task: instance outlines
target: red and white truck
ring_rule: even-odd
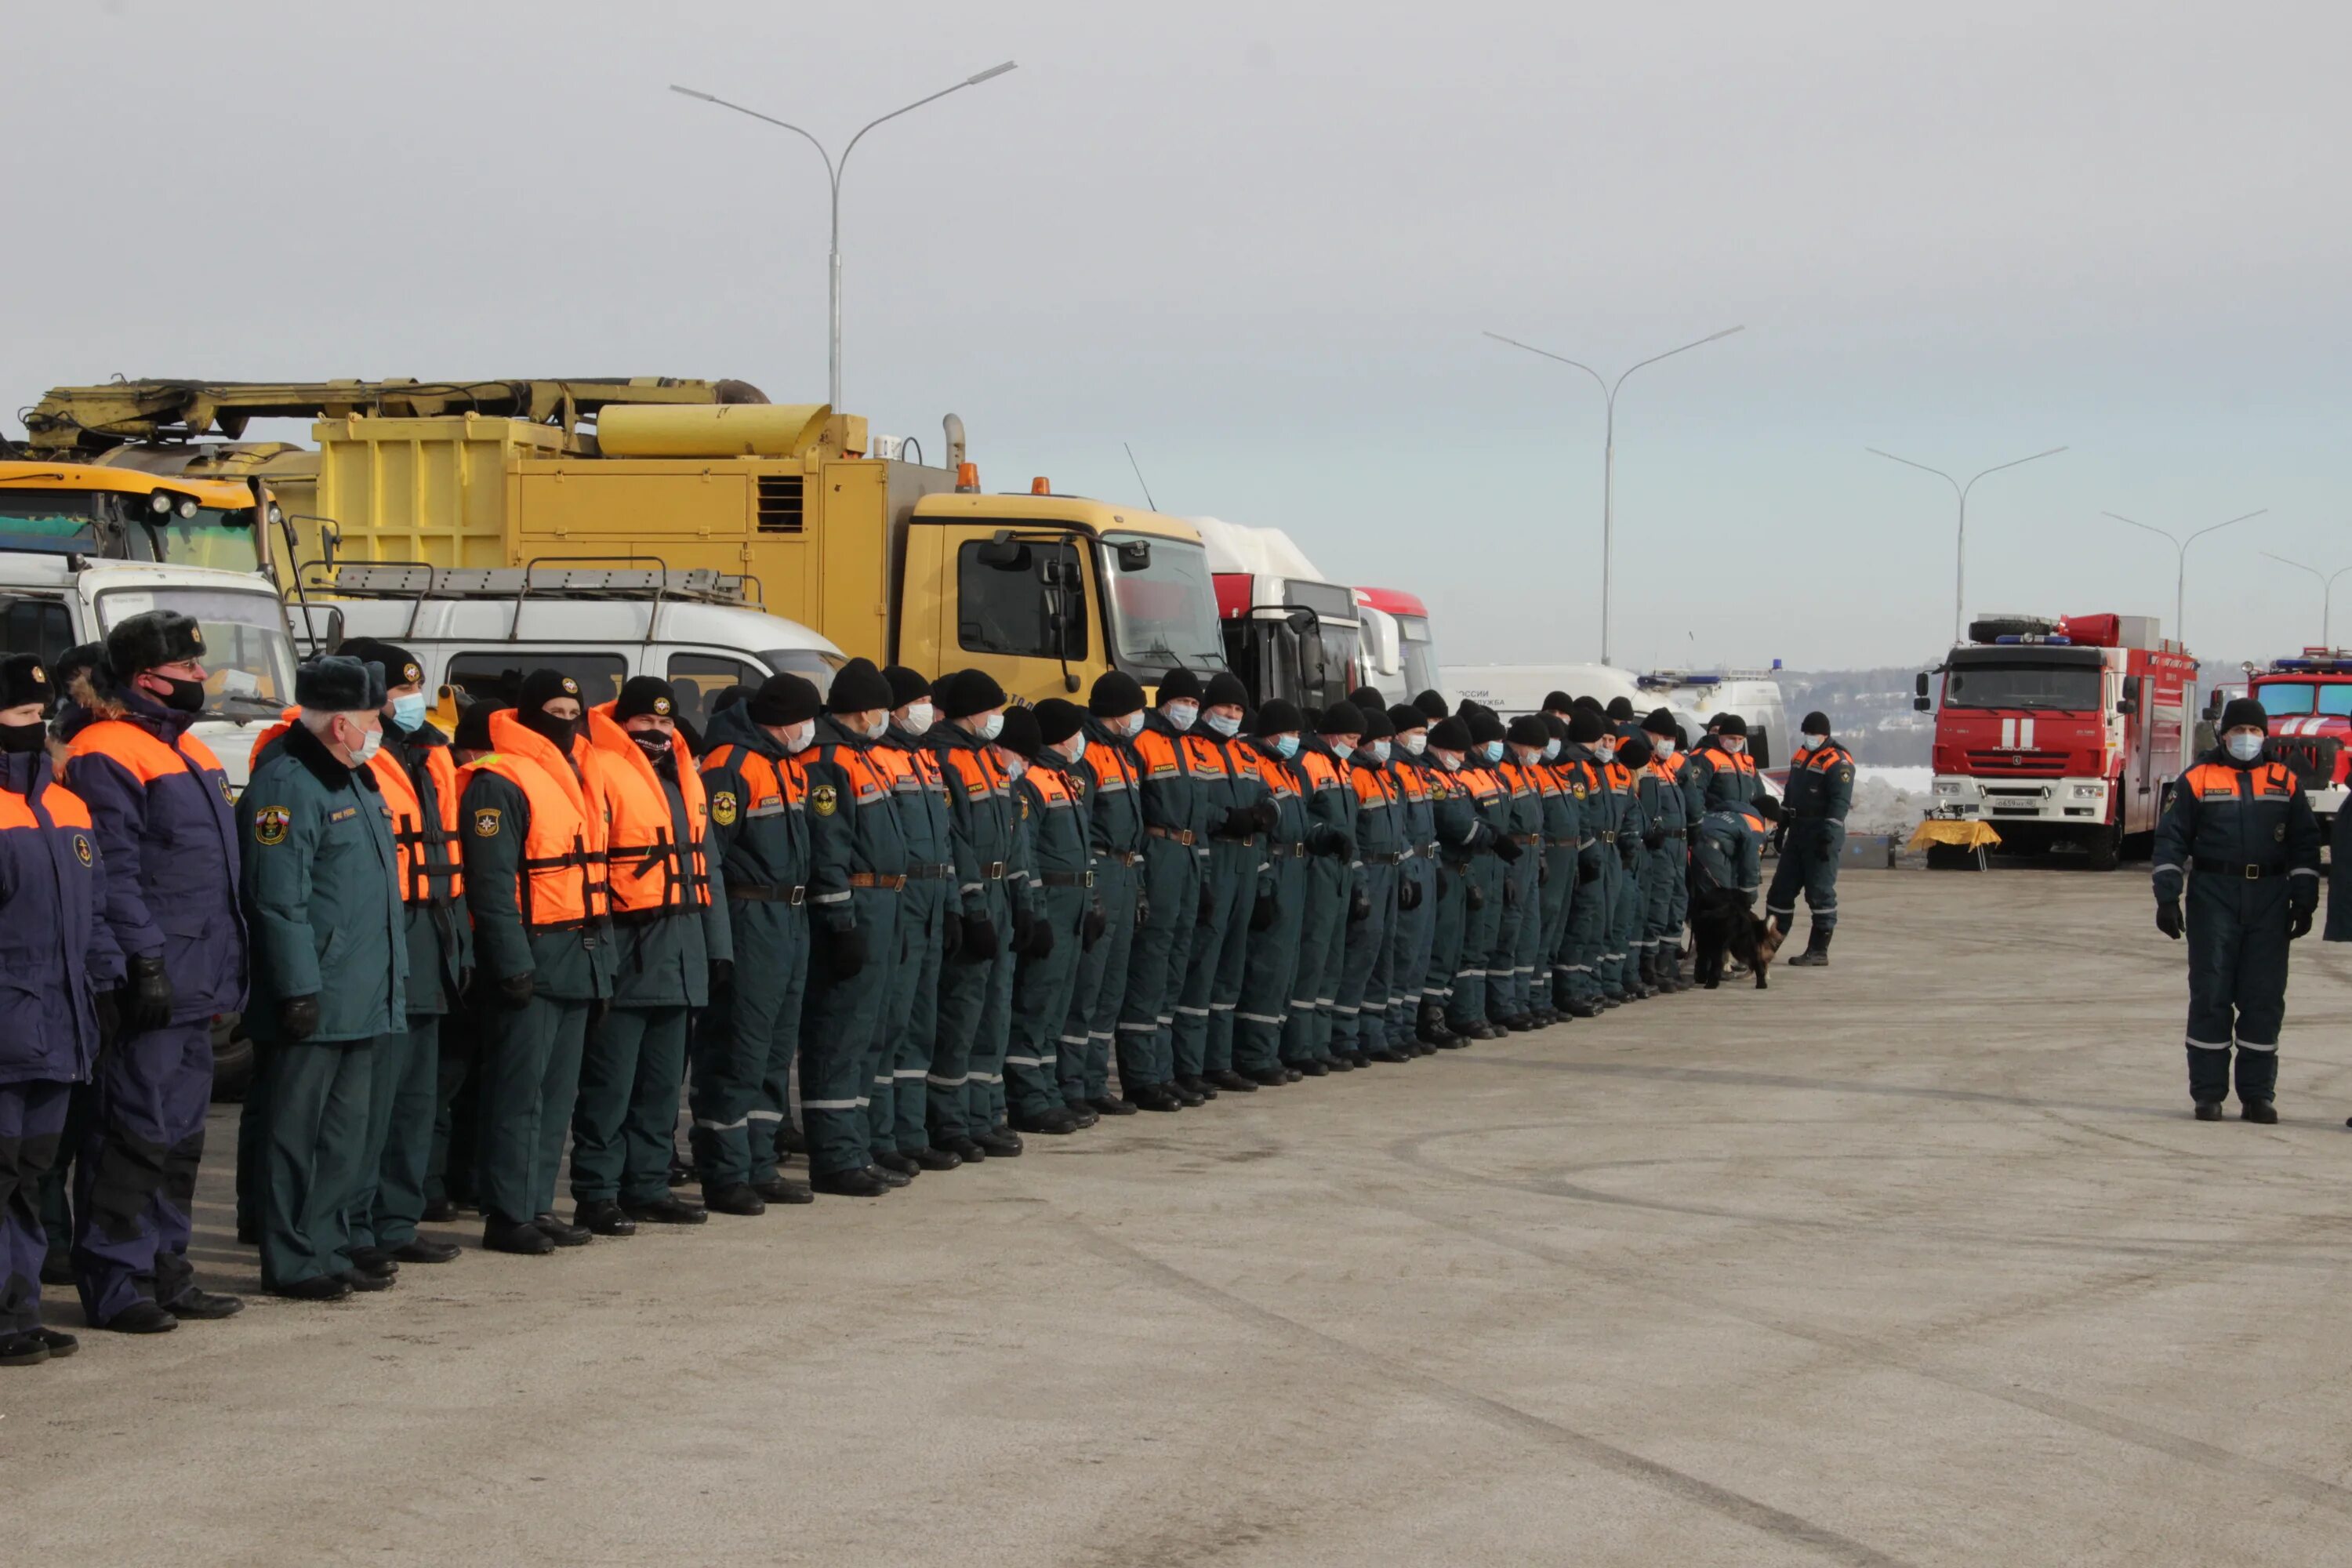
[[[2248,670],[2248,693],[2263,704],[2270,719],[2270,754],[2302,775],[2315,813],[2330,821],[2347,798],[2347,769],[2352,769],[2352,651],[2306,647],[2298,657],[2283,658]],[[2217,717],[2225,694],[2218,689],[2208,706],[2207,718]]]
[[[2083,847],[2096,868],[2112,868],[2126,852],[2146,852],[2164,805],[2166,789],[2191,760],[2197,661],[2177,643],[2161,637],[2157,618],[2107,614],[2045,619],[2018,616],[1986,616],[1970,623],[1969,642],[1952,649],[1940,668],[1940,702],[1930,704],[1930,674],[1918,676],[1916,709],[1936,708],[1932,756],[1935,809],[1941,816],[1989,821],[2011,851],[2034,853],[2063,842]]]

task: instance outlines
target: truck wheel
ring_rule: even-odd
[[[2112,871],[2117,868],[2120,859],[2123,836],[2120,823],[2095,829],[2084,844],[2089,869],[2096,871]]]

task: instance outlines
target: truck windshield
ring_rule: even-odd
[[[1224,668],[1212,575],[1205,551],[1198,544],[1156,536],[1112,532],[1102,539],[1097,566],[1109,588],[1109,626],[1116,663],[1124,669],[1157,672],[1175,668],[1216,671]],[[1116,546],[1137,540],[1150,544],[1150,564],[1139,571],[1121,571]]]
[[[1401,616],[1396,617],[1400,633],[1401,679],[1403,683],[1403,700],[1408,700],[1422,691],[1440,688],[1439,667],[1427,619],[1421,616]]]
[[[184,587],[160,587],[152,589],[113,589],[100,593],[96,605],[101,627],[108,630],[131,616],[156,609],[175,610],[198,620],[204,637],[207,716],[229,719],[274,718],[293,701],[294,659],[281,601],[268,593]]]
[[[152,560],[247,573],[260,571],[262,564],[250,509],[196,508],[192,516],[152,512],[144,495],[110,491],[26,489],[0,491],[0,534],[60,539],[89,538],[98,554],[137,560]]]
[[[149,531],[160,541],[157,557],[173,563],[253,574],[262,569],[252,510],[198,508],[191,519],[174,512],[148,519]]]
[[[2282,681],[2256,683],[2252,693],[2271,716],[2312,716],[2352,717],[2352,682],[2339,683],[2326,682]]]
[[[2101,670],[2097,666],[2080,664],[2052,665],[2020,659],[2011,661],[1957,664],[1948,669],[1943,689],[1946,707],[2090,711],[2101,709]]]

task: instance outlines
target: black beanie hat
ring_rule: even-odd
[[[888,709],[893,705],[890,686],[871,660],[861,658],[849,660],[835,676],[826,696],[825,710],[830,715]]]
[[[1147,706],[1143,688],[1133,677],[1118,670],[1110,670],[1098,677],[1090,690],[1088,711],[1097,718],[1106,719],[1116,718],[1138,711]]]
[[[1652,759],[1654,748],[1647,733],[1638,731],[1620,742],[1615,755],[1617,762],[1630,768],[1644,767]]]
[[[1167,672],[1160,680],[1157,694],[1158,704],[1164,705],[1172,700],[1202,700],[1202,688],[1197,676],[1188,668],[1179,668]]]
[[[1475,700],[1464,699],[1456,707],[1455,715],[1465,720],[1465,723],[1478,714],[1492,714],[1494,710]]]
[[[753,689],[739,681],[721,688],[709,698],[707,707],[708,715],[714,717],[744,701],[752,694]]]
[[[882,669],[881,674],[889,686],[892,699],[890,706],[894,710],[906,707],[933,694],[931,683],[917,671],[906,666],[894,664]]]
[[[1368,713],[1377,710],[1385,712],[1389,706],[1384,697],[1378,688],[1368,683],[1349,692],[1347,697],[1350,702]]]
[[[1507,733],[1506,727],[1498,716],[1488,710],[1482,709],[1467,717],[1466,725],[1473,742],[1480,744],[1505,740]]]
[[[1678,750],[1688,752],[1692,743],[1687,731],[1683,725],[1677,724],[1675,731]]]
[[[614,702],[614,718],[617,721],[648,715],[670,718],[675,717],[675,704],[668,683],[658,677],[641,675],[630,679],[623,686]]]
[[[1046,745],[1059,744],[1082,730],[1087,714],[1085,710],[1063,699],[1054,698],[1039,702],[1034,710],[1034,721],[1042,742]]]
[[[1590,709],[1580,706],[1574,709],[1568,721],[1569,737],[1571,742],[1588,746],[1600,739],[1605,729],[1600,715]]]
[[[1202,702],[1204,707],[1225,705],[1246,707],[1250,699],[1247,689],[1238,678],[1229,672],[1221,671],[1213,677],[1202,692]],[[1163,700],[1167,694],[1163,687]]]
[[[411,651],[400,646],[372,637],[345,638],[333,651],[340,656],[379,664],[383,668],[386,687],[421,684],[424,679],[422,665]]]
[[[1413,730],[1426,730],[1433,721],[1415,705],[1397,704],[1388,710],[1389,719],[1399,735]]]
[[[375,710],[385,705],[386,690],[382,666],[339,655],[320,657],[301,664],[296,673],[295,694],[298,706],[321,713],[356,713]]]
[[[1783,817],[1784,810],[1780,801],[1769,794],[1759,793],[1747,803],[1748,808],[1768,821],[1778,822]]]
[[[121,681],[167,664],[202,659],[205,649],[201,627],[193,617],[173,610],[153,610],[131,616],[116,626],[106,638],[107,661],[113,675]]]
[[[1544,698],[1542,704],[1544,710],[1556,712],[1565,712],[1574,707],[1577,700],[1562,690],[1555,689]]]
[[[1651,711],[1643,720],[1641,728],[1651,734],[1663,736],[1675,734],[1678,729],[1669,709],[1660,707]]]
[[[1706,729],[1710,732],[1719,732],[1721,726],[1728,716],[1726,712],[1719,711],[1706,721]]]
[[[745,701],[747,715],[754,723],[780,728],[814,720],[824,709],[823,700],[814,683],[803,677],[787,672],[772,675]]]
[[[2232,699],[2224,708],[2215,732],[2222,735],[2231,729],[2245,725],[2257,725],[2267,731],[2268,718],[2266,711],[2259,701],[2249,697]]]
[[[519,712],[527,714],[542,710],[547,702],[561,698],[583,699],[578,680],[553,668],[541,668],[532,670],[524,677],[520,686],[516,706]]]
[[[496,744],[491,733],[490,720],[493,713],[512,710],[499,703],[487,700],[475,701],[464,708],[459,716],[453,739],[454,748],[466,751],[483,752],[496,751]]]
[[[1816,733],[1825,735],[1832,733],[1832,726],[1826,715],[1818,710],[1806,713],[1800,724],[1800,733]]]
[[[1271,699],[1258,710],[1253,732],[1262,736],[1300,731],[1303,724],[1302,715],[1295,704],[1281,699]]]
[[[1434,724],[1430,731],[1428,743],[1430,747],[1457,753],[1466,753],[1473,743],[1466,724],[1458,718],[1448,717]]]
[[[1034,710],[1026,707],[1010,707],[1004,710],[1003,724],[995,740],[996,744],[1023,757],[1034,757],[1042,748],[1041,726]]]
[[[54,694],[47,675],[35,654],[21,653],[0,661],[0,710],[39,703],[42,716],[47,718],[54,710]]]
[[[1330,704],[1322,713],[1316,725],[1318,732],[1323,734],[1362,734],[1366,716],[1351,703],[1343,700]]]
[[[1383,710],[1378,707],[1361,710],[1362,725],[1359,739],[1367,742],[1377,740],[1393,738],[1397,731],[1393,723]]]
[[[944,716],[951,720],[970,718],[990,710],[1007,707],[1009,700],[1002,686],[983,669],[969,668],[948,678],[944,691],[935,687],[933,700]]]
[[[1547,713],[1541,716],[1550,736],[1564,742],[1569,739],[1569,727],[1567,721],[1551,713]]]
[[[1444,696],[1433,689],[1423,691],[1414,698],[1413,705],[1433,721],[1451,716],[1449,706]]]
[[[1608,718],[1622,721],[1628,721],[1633,719],[1634,711],[1630,699],[1621,695],[1611,700],[1604,710]]]
[[[1726,736],[1743,737],[1747,734],[1747,725],[1743,717],[1735,713],[1727,713],[1720,718],[1717,729],[1718,733]]]
[[[1605,715],[1601,705],[1598,700],[1588,695],[1580,695],[1573,699],[1570,705],[1572,710],[1591,711],[1597,717]]]
[[[1512,720],[1507,727],[1505,737],[1509,742],[1539,750],[1549,743],[1551,737],[1542,720],[1534,715],[1522,715]]]

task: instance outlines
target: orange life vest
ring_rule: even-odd
[[[457,831],[458,786],[457,771],[446,746],[426,751],[427,769],[436,782],[439,821],[425,824],[421,799],[401,762],[381,747],[368,763],[393,824],[403,903],[419,905],[454,902],[463,894],[462,860]],[[280,721],[259,731],[250,752],[256,756],[299,721],[299,708],[284,709]],[[425,845],[437,840],[446,847],[447,864],[435,865],[425,855]]]
[[[460,791],[477,772],[489,772],[507,779],[524,795],[530,814],[516,894],[524,926],[533,930],[574,929],[604,919],[609,911],[606,875],[606,805],[588,766],[578,774],[549,742],[520,722],[509,710],[490,715],[491,737],[498,749],[459,770]],[[468,826],[473,833],[488,837],[501,830],[500,824],[477,821]],[[590,748],[575,741],[573,756],[579,760]]]
[[[709,907],[709,880],[706,858],[708,811],[702,779],[683,733],[673,736],[677,776],[688,826],[686,841],[678,841],[667,792],[648,758],[612,715],[614,704],[608,702],[589,710],[590,733],[608,782],[607,888],[611,907],[614,913],[654,914]]]

